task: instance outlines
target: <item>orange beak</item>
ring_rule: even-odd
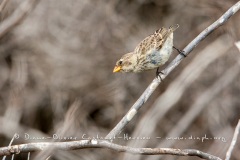
[[[121,66],[115,66],[113,72],[115,73],[116,72],[120,72],[121,68]]]

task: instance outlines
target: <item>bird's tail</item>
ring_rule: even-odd
[[[179,27],[179,24],[176,24],[171,26],[170,25],[169,29],[172,33],[173,32]]]

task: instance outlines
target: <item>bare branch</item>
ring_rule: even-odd
[[[123,146],[109,142],[110,141],[91,139],[93,140],[85,140],[66,142],[43,142],[35,143],[23,144],[0,148],[0,156],[7,155],[15,154],[45,150],[52,147],[57,149],[64,150],[73,150],[77,149],[94,148],[105,148],[120,152],[126,152],[134,154],[151,155],[168,155],[189,156],[195,156],[209,160],[221,160],[220,158],[198,150],[190,149],[180,150],[182,149],[162,148],[136,148],[125,146]]]
[[[16,133],[15,133],[11,140],[9,144],[9,146],[11,146],[16,136]],[[1,159],[4,160],[6,159],[6,156],[5,156]]]
[[[21,22],[34,7],[37,1],[38,0],[27,0],[23,2],[12,15],[1,23],[0,28],[0,38],[1,38],[8,32]]]
[[[28,152],[28,156],[27,160],[30,160],[30,156],[31,152]]]
[[[235,145],[237,141],[238,135],[240,131],[240,120],[239,120],[237,125],[235,129],[234,135],[229,148],[226,154],[226,156],[225,160],[230,160],[231,155]]]
[[[146,102],[153,92],[158,86],[161,82],[158,78],[155,78],[140,97],[130,109],[128,112],[120,121],[110,132],[105,138],[110,139],[121,132],[132,119],[145,102]],[[216,21],[199,34],[196,38],[185,47],[183,51],[184,51],[185,55],[187,55],[204,39],[212,32],[220,26],[222,25],[233,15],[240,9],[240,1],[239,1],[234,5],[227,11]],[[183,55],[179,55],[162,71],[165,74],[160,76],[163,80],[173,69],[177,67],[184,57]]]

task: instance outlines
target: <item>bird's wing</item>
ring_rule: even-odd
[[[139,55],[141,55],[152,49],[156,49],[159,50],[163,47],[162,46],[170,34],[174,31],[179,27],[178,23],[177,25],[170,26],[169,29],[163,27],[155,31],[156,32],[152,34],[147,37],[137,45],[134,52]]]

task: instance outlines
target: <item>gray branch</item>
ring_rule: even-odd
[[[78,141],[62,142],[46,142],[32,143],[16,145],[5,147],[1,147],[0,150],[0,156],[31,152],[45,150],[51,148],[53,148],[61,150],[74,150],[78,149],[95,148],[105,148],[116,151],[121,152],[126,152],[134,154],[151,155],[168,155],[189,156],[196,156],[204,159],[211,160],[221,160],[220,158],[198,150],[192,149],[184,149],[186,150],[167,148],[136,148],[125,146],[120,145],[109,142],[110,141],[91,139],[93,140],[82,140]]]
[[[230,146],[227,152],[225,160],[230,160],[231,155],[235,145],[237,141],[238,136],[240,131],[240,121],[239,119],[237,126],[236,126],[232,141],[231,142]]]
[[[140,97],[130,109],[128,112],[120,121],[110,132],[105,138],[107,139],[111,139],[112,138],[116,135],[121,133],[121,132],[132,119],[137,113],[139,110],[148,99],[161,82],[160,78],[155,78]],[[222,25],[232,16],[240,9],[240,1],[239,1],[228,10],[216,21],[211,25],[208,27],[203,31],[192,41],[184,48],[184,54],[187,55],[203,40],[212,32],[220,26]],[[173,69],[177,67],[182,60],[183,60],[184,56],[179,54],[179,55],[161,72],[165,74],[160,76],[163,80]]]

